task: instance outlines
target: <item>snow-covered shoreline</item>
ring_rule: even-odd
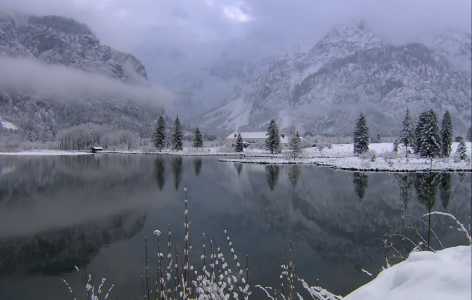
[[[29,151],[9,152],[0,152],[0,157],[1,155],[6,156],[68,156],[85,155],[89,155],[93,154],[89,152],[77,151],[72,151],[52,150],[33,150]]]
[[[192,148],[186,148],[182,151],[176,152],[168,150],[158,151],[126,150],[104,150],[94,155],[107,154],[128,154],[184,156],[219,157],[219,162],[261,164],[305,164],[314,165],[349,171],[384,172],[421,172],[425,171],[454,172],[472,172],[472,164],[468,161],[455,162],[452,157],[446,159],[438,158],[433,160],[433,165],[431,170],[430,160],[423,158],[417,158],[413,155],[407,160],[404,153],[396,154],[391,153],[392,143],[377,143],[375,144],[370,144],[369,148],[375,153],[376,158],[373,160],[370,158],[360,158],[353,155],[353,144],[336,144],[329,147],[325,148],[320,152],[318,148],[305,148],[300,158],[295,159],[291,158],[289,152],[285,152],[281,154],[270,154],[266,151],[262,149],[247,149],[243,152],[228,152],[229,149],[218,147],[196,149]],[[93,153],[82,151],[40,150],[16,152],[0,152],[0,155],[27,155],[31,156],[50,155],[88,155]],[[467,143],[469,157],[472,156],[470,152],[472,147],[470,142]],[[452,150],[452,154],[457,149],[458,143],[453,143]]]

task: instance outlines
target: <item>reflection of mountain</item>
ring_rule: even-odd
[[[129,211],[120,215],[109,217],[100,221],[53,231],[48,231],[32,237],[18,238],[11,238],[4,240],[0,240],[0,277],[6,277],[16,274],[20,275],[26,272],[31,275],[54,276],[73,271],[75,266],[81,267],[89,264],[99,252],[101,248],[121,240],[129,239],[142,229],[146,219],[146,214]]]
[[[287,240],[291,232],[295,240],[304,240],[320,255],[326,260],[331,261],[359,263],[363,266],[378,260],[377,251],[381,246],[376,238],[384,234],[390,225],[392,232],[401,233],[400,187],[393,174],[381,173],[370,173],[368,188],[365,184],[365,177],[361,181],[361,189],[356,189],[356,185],[353,181],[353,173],[322,168],[305,166],[301,168],[297,185],[294,190],[291,180],[282,180],[293,175],[292,166],[279,167],[281,175],[285,172],[287,176],[278,176],[277,193],[271,192],[270,179],[272,173],[263,166],[247,165],[247,170],[239,176],[235,171],[215,171],[215,182],[231,182],[225,191],[239,205],[244,206],[245,213],[252,221],[247,223],[258,224],[264,231],[267,227],[284,234]],[[450,202],[446,210],[437,202],[433,209],[452,213],[461,220],[468,220],[470,209],[471,187],[469,174],[467,180],[460,182],[458,175],[452,174]],[[449,228],[452,223],[447,218],[433,217],[432,228],[442,239],[443,245],[467,242],[462,235]],[[420,217],[429,211],[418,200],[417,193],[413,193],[411,178],[407,178],[405,197],[413,198],[408,204],[406,214]],[[420,231],[426,236],[428,227],[417,224]],[[359,202],[359,190],[364,194],[364,200]],[[406,218],[407,227],[413,222],[413,218]],[[227,165],[230,170],[233,166]]]
[[[81,155],[77,156],[22,157],[0,157],[0,165],[12,168],[10,172],[0,177],[0,203],[29,198],[29,200],[39,194],[46,194],[72,190],[85,191],[97,188],[101,190],[108,188],[114,188],[119,187],[125,189],[134,188],[138,182],[145,182],[153,179],[141,171],[148,166],[147,159],[131,159],[125,156],[115,155]]]

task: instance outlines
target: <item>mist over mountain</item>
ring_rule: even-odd
[[[297,44],[282,57],[260,66],[254,71],[252,76],[237,87],[222,106],[193,120],[194,124],[203,123],[205,127],[224,131],[264,129],[271,118],[276,118],[280,128],[288,131],[294,128],[303,132],[310,131],[316,134],[352,135],[353,125],[360,112],[365,113],[373,135],[379,133],[385,136],[396,136],[400,130],[402,119],[408,106],[414,116],[433,107],[441,116],[446,110],[450,110],[456,132],[462,135],[470,125],[471,115],[471,96],[470,55],[471,35],[465,32],[450,30],[436,36],[430,44],[414,43],[394,45],[374,34],[364,22],[356,24],[338,25],[310,49]]]
[[[38,16],[0,13],[0,67],[1,71],[0,98],[0,118],[14,124],[19,128],[18,133],[33,141],[54,140],[57,133],[64,129],[86,123],[107,124],[118,130],[131,130],[144,137],[150,137],[155,120],[163,111],[164,101],[171,99],[171,93],[152,85],[147,79],[145,68],[141,62],[132,55],[117,51],[108,46],[101,44],[99,40],[87,26],[72,19],[58,16]]]

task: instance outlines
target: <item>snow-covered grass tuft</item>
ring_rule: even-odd
[[[171,238],[170,224],[168,230],[168,244],[166,257],[161,251],[159,236],[162,234],[158,229],[153,232],[157,237],[157,259],[155,281],[153,282],[150,277],[148,260],[147,237],[145,241],[145,278],[142,278],[143,298],[152,300],[163,299],[169,300],[186,299],[247,299],[251,295],[248,274],[248,264],[246,255],[246,277],[244,277],[244,270],[239,261],[232,244],[228,231],[223,227],[230,251],[230,258],[226,259],[221,250],[212,239],[208,239],[209,245],[209,256],[206,251],[207,245],[206,235],[203,233],[203,249],[200,258],[203,265],[199,268],[189,261],[192,248],[190,244],[190,233],[189,211],[186,185],[185,184],[184,215],[184,238],[183,253],[179,253],[178,246],[172,253],[171,244]],[[165,256],[167,260],[167,266],[163,265]],[[233,260],[234,270],[230,264]]]

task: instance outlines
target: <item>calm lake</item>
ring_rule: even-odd
[[[226,255],[229,251],[222,226],[227,229],[241,262],[245,266],[244,255],[249,254],[249,279],[253,293],[252,299],[264,299],[253,284],[278,287],[277,267],[271,260],[281,263],[291,235],[293,242],[293,259],[297,273],[309,283],[318,285],[343,296],[371,280],[361,269],[377,275],[385,263],[383,243],[379,238],[387,231],[402,233],[402,226],[400,193],[412,195],[406,206],[406,214],[420,217],[430,210],[449,212],[468,225],[471,208],[471,174],[425,174],[355,173],[312,166],[275,166],[223,163],[214,158],[100,154],[81,156],[0,156],[0,299],[73,299],[61,279],[65,278],[72,287],[77,298],[84,298],[84,283],[73,267],[85,268],[95,276],[96,284],[108,269],[107,282],[115,284],[110,299],[142,299],[141,277],[145,275],[144,238],[149,237],[150,269],[155,268],[157,243],[153,231],[159,228],[167,238],[167,223],[172,227],[172,244],[182,249],[184,232],[184,184],[188,185],[191,255],[197,267],[201,262],[203,232],[214,240]],[[468,243],[463,234],[458,231],[451,220],[442,216],[433,216],[431,220],[433,229],[446,247]],[[422,235],[427,237],[427,227],[407,216],[405,226],[415,224]],[[406,233],[416,241],[412,230],[406,229]],[[433,240],[432,247],[440,249],[439,243]],[[401,242],[397,240],[397,248],[401,250]]]

